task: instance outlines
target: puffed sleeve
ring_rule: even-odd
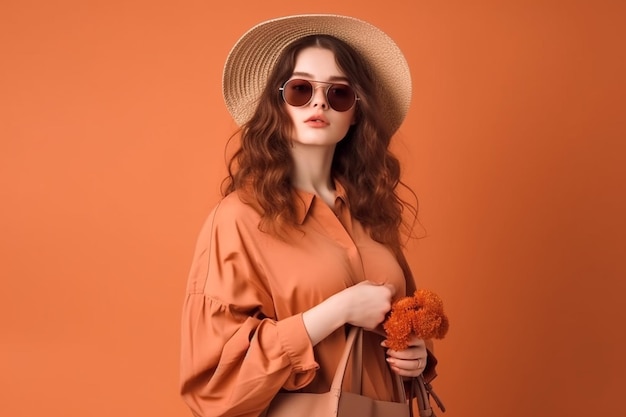
[[[292,390],[304,387],[314,378],[318,365],[315,361],[312,346],[300,314],[278,320],[273,319],[274,309],[271,297],[253,254],[247,245],[253,231],[234,212],[218,205],[210,215],[200,234],[191,268],[183,310],[181,350],[181,394],[195,416],[209,417],[226,416],[258,416],[281,388]],[[243,212],[243,220],[248,213]]]

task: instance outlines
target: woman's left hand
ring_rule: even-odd
[[[427,351],[424,340],[414,336],[410,339],[408,348],[401,351],[395,351],[391,349],[387,349],[387,360],[392,370],[401,376],[410,377],[420,376],[426,367],[427,363]],[[384,341],[381,346],[388,347]]]

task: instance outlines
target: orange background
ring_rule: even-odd
[[[428,236],[409,245],[409,259],[422,285],[443,296],[452,325],[449,335],[436,345],[440,364],[436,387],[449,409],[445,416],[623,416],[625,292],[626,90],[625,6],[623,1],[389,1],[369,4],[357,0],[304,2],[122,1],[0,1],[0,9],[0,359],[0,416],[189,416],[177,393],[180,311],[192,252],[200,225],[219,196],[219,184],[224,175],[223,147],[235,127],[224,107],[220,90],[222,64],[231,46],[246,29],[264,19],[292,13],[323,12],[349,14],[372,22],[392,36],[406,53],[414,79],[414,98],[407,120],[397,136],[396,147],[405,165],[405,179],[420,196],[420,217]]]

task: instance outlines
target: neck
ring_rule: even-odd
[[[323,198],[328,204],[331,199],[334,205],[334,185],[331,176],[331,168],[335,146],[304,145],[295,143],[291,151],[295,167],[292,179],[292,183],[295,188],[305,191],[313,193]]]

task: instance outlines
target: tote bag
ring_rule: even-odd
[[[360,392],[362,369],[362,328],[352,327],[349,332],[347,339],[346,347],[340,360],[331,385],[330,391],[325,393],[278,393],[262,416],[269,417],[296,417],[300,416],[313,417],[412,417],[413,413],[404,391],[404,386],[400,378],[396,376],[395,384],[400,402],[384,401],[376,400],[363,395],[359,392],[355,392],[354,387],[358,387]],[[428,395],[423,384],[423,380],[416,379],[412,383],[411,394],[418,397],[418,408],[420,417],[435,417],[429,404]],[[352,357],[352,386],[350,390],[342,390],[343,382],[350,357]]]

